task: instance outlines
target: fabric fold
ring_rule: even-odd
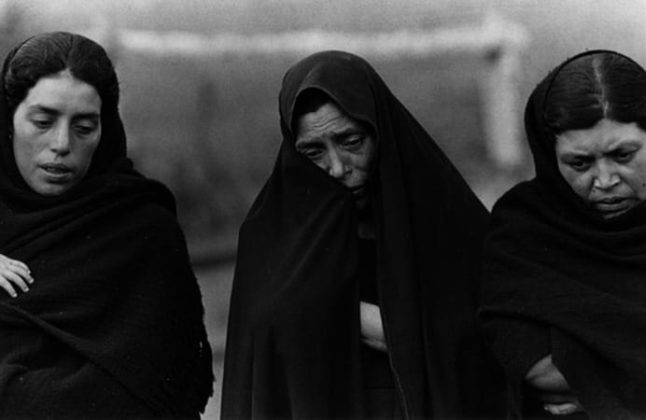
[[[479,293],[480,260],[488,213],[437,145],[392,93],[368,62],[352,54],[329,50],[312,55],[290,68],[284,77],[279,102],[283,140],[274,169],[252,207],[240,231],[238,257],[231,301],[223,387],[222,418],[361,418],[365,416],[359,316],[360,288],[359,245],[357,235],[357,214],[351,192],[295,150],[294,115],[296,101],[303,92],[312,89],[324,92],[344,113],[373,130],[379,149],[377,169],[369,185],[371,206],[377,230],[375,242],[378,299],[388,343],[396,391],[405,418],[492,417],[499,395],[497,368],[484,347],[476,325],[475,311]]]
[[[545,121],[545,101],[553,80],[563,67],[576,60],[593,54],[614,52],[593,50],[572,57],[554,70],[539,84],[530,97],[525,112],[526,130],[536,169],[536,177],[512,188],[494,205],[490,231],[486,245],[482,308],[480,315],[485,332],[494,345],[494,350],[513,378],[525,378],[530,360],[541,354],[552,353],[554,364],[560,369],[591,419],[643,418],[646,413],[646,358],[643,350],[646,345],[646,288],[642,279],[646,268],[646,207],[643,203],[625,214],[606,220],[589,208],[572,190],[558,171],[554,149],[554,135],[547,129]],[[539,336],[548,332],[549,344]],[[516,415],[522,411],[516,400]]]
[[[35,281],[29,291],[14,298],[0,292],[0,417],[91,418],[198,417],[212,392],[211,352],[204,325],[200,291],[190,264],[183,233],[177,221],[174,198],[166,187],[137,173],[126,156],[126,138],[117,109],[103,109],[101,114],[102,134],[89,174],[79,185],[57,197],[42,197],[17,180],[21,176],[13,160],[13,149],[8,131],[11,124],[4,83],[6,71],[15,51],[6,59],[0,85],[0,253],[28,264]]]

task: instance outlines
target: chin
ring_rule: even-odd
[[[355,199],[354,204],[355,202],[355,207],[359,210],[363,210],[367,208],[368,206],[369,201],[368,201],[367,197],[363,197]]]
[[[67,185],[51,185],[46,185],[31,186],[32,190],[41,195],[47,197],[53,197],[58,196],[63,194],[71,188]]]
[[[632,207],[612,212],[607,212],[601,213],[601,217],[606,220],[612,219],[620,216],[626,213],[632,209]]]

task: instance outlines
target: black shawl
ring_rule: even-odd
[[[356,214],[351,193],[307,159],[296,152],[291,128],[295,101],[306,88],[322,90],[350,116],[370,126],[376,134],[379,150],[376,179],[370,185],[373,211],[377,227],[377,277],[382,315],[396,384],[404,413],[409,418],[475,417],[485,414],[496,388],[476,327],[475,310],[477,304],[481,251],[488,214],[450,162],[426,132],[393,95],[372,67],[362,59],[345,52],[318,52],[298,63],[285,74],[280,95],[280,112],[283,141],[273,172],[255,201],[240,231],[238,257],[231,301],[222,398],[222,417],[226,419],[245,418],[296,418],[363,417],[361,380],[358,261]]]
[[[520,411],[519,393],[524,375],[537,360],[551,353],[555,364],[564,375],[592,419],[646,418],[646,302],[646,208],[643,204],[614,219],[606,220],[587,207],[559,174],[554,149],[554,138],[544,124],[544,103],[554,77],[567,64],[581,57],[599,51],[591,51],[573,57],[554,70],[539,84],[530,97],[525,114],[526,129],[536,169],[536,177],[511,189],[494,206],[491,228],[486,247],[484,294],[481,316],[486,333],[491,338],[494,350],[507,371],[514,394],[514,411]]]
[[[136,173],[126,156],[126,138],[117,109],[101,109],[102,135],[88,174],[79,185],[58,197],[44,197],[30,190],[20,175],[13,158],[13,148],[8,134],[9,118],[3,83],[0,83],[0,253],[24,262],[29,266],[35,281],[30,291],[13,298],[0,290],[0,417],[70,418],[185,417],[197,418],[212,391],[211,353],[203,322],[203,310],[199,289],[190,265],[183,234],[177,222],[173,195],[163,186]],[[1,81],[14,54],[15,50],[6,58]]]

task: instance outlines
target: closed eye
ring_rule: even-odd
[[[365,140],[365,135],[361,134],[354,134],[344,137],[341,143],[344,148],[352,151],[357,150],[362,147]]]
[[[303,155],[309,159],[312,160],[317,160],[322,154],[322,149],[318,147],[312,146],[308,147],[305,147],[297,148],[297,152]]]
[[[49,119],[32,119],[31,121],[34,126],[40,129],[45,129],[49,128],[54,124],[53,120]]]
[[[89,122],[85,123],[78,123],[74,125],[74,129],[78,134],[83,136],[92,134],[93,133],[98,129],[98,124]]]

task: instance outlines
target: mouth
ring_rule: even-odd
[[[74,172],[71,168],[64,164],[58,163],[47,163],[39,165],[39,167],[45,174],[46,178],[49,182],[58,183],[63,183],[68,181],[73,177]]]
[[[363,185],[361,186],[359,186],[351,188],[350,189],[352,193],[355,197],[362,197],[365,195],[366,191],[366,187]]]
[[[594,201],[593,206],[597,211],[601,213],[602,217],[609,218],[617,216],[631,209],[633,205],[634,200],[629,198],[621,197],[609,197],[603,199]]]

